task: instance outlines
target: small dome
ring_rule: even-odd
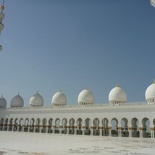
[[[84,89],[83,92],[82,90],[78,96],[78,104],[81,105],[93,105],[94,102],[94,98],[92,93],[90,93],[92,92],[87,89]]]
[[[7,104],[7,103],[6,99],[2,96],[0,98],[0,108],[6,108]]]
[[[109,96],[109,102],[112,103],[126,103],[127,102],[127,98],[126,94],[123,89],[118,86],[115,87],[110,91]]]
[[[155,81],[146,89],[145,94],[145,98],[148,103],[155,103]]]
[[[44,101],[42,96],[37,92],[36,94],[31,97],[29,102],[30,106],[34,107],[35,106],[43,106]]]
[[[23,107],[24,103],[24,101],[22,97],[18,94],[18,95],[12,98],[10,106],[13,107]]]
[[[67,99],[65,95],[64,96],[64,92],[63,94],[60,90],[59,92],[55,93],[53,97],[52,98],[52,104],[55,105],[66,105],[67,103]]]

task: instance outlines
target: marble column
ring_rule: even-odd
[[[118,129],[118,137],[122,137],[121,130],[122,132],[122,127],[119,126]]]
[[[139,138],[143,138],[143,127],[140,127],[139,130]]]
[[[77,126],[74,126],[74,135],[78,134],[77,133]]]
[[[101,136],[102,138],[103,134],[102,136],[103,127],[101,125],[99,128],[99,133],[100,131],[99,136]]]
[[[151,138],[155,138],[154,134],[155,130],[155,128],[153,127],[149,128],[151,129]]]
[[[129,135],[129,137],[132,137],[132,130],[133,132],[132,127],[128,127]]]
[[[108,127],[109,131],[109,137],[113,136],[111,134],[112,127]]]

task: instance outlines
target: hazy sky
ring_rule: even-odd
[[[152,82],[155,77],[155,8],[151,6],[149,0],[61,0],[6,0],[4,13],[5,17],[3,21],[5,27],[0,36],[0,43],[3,47],[3,51],[0,54],[0,92],[6,99],[9,107],[11,99],[19,93],[23,97],[25,106],[28,106],[30,97],[38,91],[43,97],[45,102],[44,106],[50,106],[52,97],[57,91],[61,89],[67,97],[68,103],[76,105],[78,94],[87,86],[92,92],[96,103],[107,103],[110,90],[118,83],[120,87],[124,89],[127,94],[128,102],[145,101],[145,90]]]

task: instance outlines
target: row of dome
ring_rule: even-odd
[[[122,88],[117,85],[110,91],[109,96],[109,103],[112,104],[119,104],[117,103],[125,104],[127,101],[127,96],[125,92]],[[93,105],[94,103],[94,98],[92,92],[86,88],[83,90],[82,90],[78,96],[78,104],[81,105]],[[67,104],[67,99],[64,93],[60,91],[56,92],[52,98],[52,105],[57,106],[63,106]],[[155,80],[146,90],[145,94],[145,98],[148,104],[155,103]],[[43,97],[37,92],[36,94],[31,97],[29,103],[31,107],[34,107],[43,106],[44,102]],[[10,105],[12,107],[23,107],[24,105],[24,101],[22,97],[18,94],[18,95],[12,98]],[[0,108],[6,108],[7,104],[6,100],[2,95],[0,98]]]

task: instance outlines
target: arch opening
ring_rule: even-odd
[[[67,134],[67,119],[65,117],[62,121],[62,129],[61,133],[63,134]]]
[[[60,119],[58,117],[55,121],[55,132],[56,134],[60,133]]]
[[[52,133],[53,132],[52,127],[53,119],[51,117],[48,122],[48,133]]]
[[[91,131],[90,126],[91,128],[91,122],[89,118],[88,118],[86,119],[85,120],[85,135],[91,135]]]
[[[138,119],[134,117],[134,119],[133,117],[131,121],[132,129],[132,137],[139,137],[140,136],[139,127],[138,128],[139,123]]]
[[[111,132],[111,136],[116,137],[118,136],[118,122],[117,118],[113,118],[111,121],[112,128]]]
[[[69,134],[74,134],[74,125],[75,121],[72,117],[69,121]]]
[[[0,131],[3,131],[4,121],[3,117],[0,122]]]
[[[82,135],[82,119],[80,118],[78,118],[77,123],[77,135]]]
[[[30,127],[29,132],[34,132],[34,125],[35,121],[33,117],[30,121]]]
[[[40,118],[37,118],[36,123],[36,127],[35,132],[39,133],[40,131]]]
[[[100,123],[98,118],[95,118],[93,121],[93,135],[99,136],[100,134],[99,127],[99,123]]]
[[[24,122],[24,132],[28,132],[28,128],[29,120],[27,117]]]
[[[22,117],[19,122],[19,131],[18,129],[19,132],[23,131],[24,125],[24,121]]]
[[[128,125],[128,121],[127,118],[122,118],[121,121],[121,136],[124,137],[129,137]]]
[[[18,129],[18,118],[16,118],[14,122],[14,127],[13,131],[17,131]]]
[[[142,134],[143,138],[147,138],[151,137],[150,123],[150,120],[149,119],[145,117],[145,118],[142,119]]]
[[[11,118],[9,122],[9,131],[12,131],[13,129],[13,118]]]
[[[4,131],[7,131],[8,127],[8,118],[5,119],[4,127]]]
[[[42,128],[41,132],[43,133],[47,133],[46,132],[47,125],[46,127],[47,119],[45,117],[42,121]]]
[[[105,117],[102,121],[102,135],[105,136],[109,136],[109,125],[108,127],[109,123],[109,120],[106,118]]]

